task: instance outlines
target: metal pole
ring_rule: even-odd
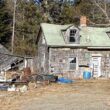
[[[14,6],[13,19],[13,25],[12,30],[13,28],[12,32],[12,36],[11,47],[11,51],[13,55],[14,49],[14,43],[15,31],[15,16],[16,8],[16,4],[17,0],[14,0]]]

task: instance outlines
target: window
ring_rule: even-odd
[[[76,57],[72,57],[74,58],[69,58],[69,70],[76,70]]]
[[[110,38],[110,32],[106,32],[109,38]]]
[[[69,42],[75,42],[75,38],[76,30],[72,29],[70,31],[70,35]]]
[[[72,29],[70,30],[70,34],[71,38],[73,36],[75,36],[76,32],[76,30]]]

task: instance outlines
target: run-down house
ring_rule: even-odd
[[[0,44],[0,72],[3,71],[7,71],[14,68],[22,66],[20,64],[24,63],[23,62],[23,58],[15,57],[17,56],[11,55],[11,54],[4,46]]]
[[[83,72],[89,68],[89,69],[92,73],[93,78],[94,77],[98,77],[102,76],[106,77],[110,77],[110,27],[91,27],[86,25],[86,18],[84,17],[82,17],[80,21],[81,22],[79,27],[77,27],[73,25],[61,25],[42,23],[41,26],[37,39],[38,49],[38,63],[37,67],[39,72],[42,73],[49,73],[58,74],[60,73],[66,76],[68,76],[72,78],[78,78],[82,77]]]

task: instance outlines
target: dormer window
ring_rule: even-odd
[[[80,37],[79,30],[80,32],[79,28],[77,28],[73,26],[70,27],[66,28],[68,29],[62,30],[61,29],[62,32],[63,38],[64,36],[65,43],[70,44],[79,44],[80,42]]]
[[[75,42],[75,37],[77,30],[73,29],[71,29],[70,32],[69,42],[72,43],[70,42]]]

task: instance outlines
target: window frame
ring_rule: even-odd
[[[106,33],[110,39],[110,31],[106,32]]]
[[[75,36],[77,32],[77,30],[75,29],[70,29],[69,36],[69,43],[72,43],[76,42],[75,37]]]
[[[68,60],[68,64],[69,62],[68,67],[69,71],[73,71],[78,70],[78,61],[77,57],[69,57]],[[71,63],[72,59],[73,61],[75,58],[76,62],[75,63]],[[71,64],[73,67],[73,69],[71,69]],[[74,65],[75,65],[75,66],[74,67]]]

